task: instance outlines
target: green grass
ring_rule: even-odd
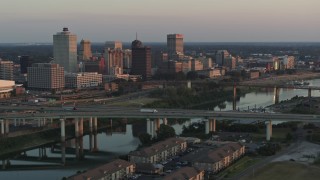
[[[230,166],[218,175],[219,177],[223,177],[230,178],[240,172],[246,169],[252,165],[258,162],[260,159],[255,158],[247,156],[245,156]]]
[[[133,99],[125,101],[119,102],[111,103],[111,105],[119,106],[128,107],[140,107],[146,104],[151,103],[159,99],[151,98],[136,98],[138,99]]]
[[[294,162],[275,162],[277,163],[272,163],[257,171],[253,173],[248,177],[243,178],[240,180],[294,180],[302,180],[300,179],[306,180],[319,179],[320,175],[320,169],[319,167],[302,164]]]

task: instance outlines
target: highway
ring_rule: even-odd
[[[10,112],[0,114],[0,119],[17,119],[22,118],[26,119],[47,118],[81,118],[79,117],[87,118],[91,117],[106,118],[170,118],[206,118],[208,119],[215,118],[218,120],[228,119],[229,120],[239,120],[244,121],[248,120],[263,121],[271,120],[282,121],[295,121],[316,122],[320,122],[320,115],[289,114],[275,113],[263,113],[249,112],[227,111],[194,110],[186,109],[157,109],[158,112],[153,113],[151,112],[140,112],[140,108],[115,107],[101,106],[97,106],[91,107],[80,107],[76,110],[64,110],[60,107],[56,107],[46,108],[42,112],[32,113],[14,112],[10,113]],[[11,110],[16,110],[18,111],[22,109],[22,107],[10,107]]]

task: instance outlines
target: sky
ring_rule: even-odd
[[[0,43],[44,42],[52,44],[52,35],[61,31],[63,27],[68,27],[71,32],[77,35],[79,41],[83,39],[88,39],[92,42],[101,42],[115,40],[130,42],[135,39],[137,31],[138,39],[144,42],[165,42],[167,34],[177,33],[184,34],[184,42],[320,42],[320,0],[0,0]]]

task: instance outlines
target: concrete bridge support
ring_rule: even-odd
[[[60,118],[61,134],[61,153],[62,165],[64,166],[66,162],[66,149],[65,144],[66,146],[65,141],[65,120],[64,118]]]
[[[272,121],[270,120],[271,121],[266,121],[266,140],[269,141],[270,141],[272,134]]]
[[[211,121],[207,120],[205,122],[205,134],[209,134],[210,132],[210,122]]]
[[[311,88],[308,88],[308,98],[311,98],[311,94],[312,96],[311,92]]]
[[[10,123],[8,119],[6,119],[4,120],[5,126],[5,134],[8,135],[10,131],[9,130]]]
[[[155,132],[159,130],[160,128],[160,119],[159,118],[154,120],[154,125],[155,129],[154,130]]]
[[[1,128],[1,133],[0,131],[1,136],[4,136],[5,134],[5,129],[4,120],[2,119],[0,120]]]
[[[79,119],[75,118],[74,120],[75,130],[75,151],[76,159],[80,159],[80,155],[79,144],[79,138],[80,134],[79,129]]]
[[[212,132],[216,132],[216,119],[210,119],[210,124],[211,124],[210,128],[211,126],[210,131]]]
[[[155,122],[149,119],[147,119],[147,133],[151,135],[152,138],[156,137],[155,136],[155,132],[154,134],[155,130]]]
[[[83,159],[84,155],[83,144],[83,133],[84,135],[83,128],[83,118],[81,118],[79,122],[80,123],[79,126],[79,136],[80,134],[79,139],[79,143],[80,153],[79,151],[80,155],[80,159]]]
[[[94,117],[93,121],[93,125],[94,137],[94,143],[92,151],[94,151],[92,152],[98,151],[97,140],[97,126],[98,128],[97,121],[97,117]]]
[[[236,85],[234,85],[233,88],[233,110],[235,111],[237,107],[236,106],[236,102],[237,94]]]
[[[280,89],[278,87],[274,87],[274,104],[278,104],[279,103],[279,99]]]
[[[93,147],[93,143],[92,145],[93,141],[92,142],[93,135],[92,137],[93,131],[93,120],[91,116],[89,119],[89,150],[92,151]]]
[[[167,125],[167,118],[163,118],[163,124],[166,125]]]

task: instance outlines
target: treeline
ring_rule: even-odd
[[[150,97],[160,99],[149,104],[145,105],[145,107],[156,108],[191,108],[197,104],[201,104],[205,102],[215,102],[216,106],[227,100],[233,100],[233,91],[224,89],[219,87],[216,83],[212,82],[208,82],[191,88],[183,87],[170,87],[163,89],[159,89],[154,91],[150,93]]]

